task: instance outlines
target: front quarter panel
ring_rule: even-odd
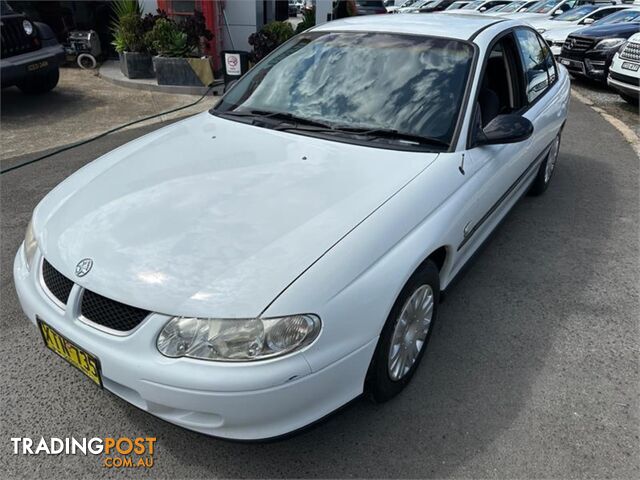
[[[440,154],[431,165],[363,222],[286,289],[262,314],[267,317],[285,315],[295,312],[316,312],[322,319],[323,329],[319,339],[304,352],[314,372],[321,369],[377,338],[400,291],[410,276],[433,251],[444,246],[450,253],[441,272],[441,278],[445,278],[447,270],[453,261],[455,254],[454,246],[462,239],[462,219],[459,214],[460,206],[464,200],[458,195],[464,178],[458,170],[460,155],[453,153]]]

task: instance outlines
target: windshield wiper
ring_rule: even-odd
[[[346,125],[332,124],[297,116],[287,112],[282,112],[253,109],[244,111],[231,111],[219,112],[220,115],[225,115],[252,118],[271,118],[283,121],[273,126],[274,130],[296,130],[312,132],[342,134],[361,135],[369,137],[403,141],[421,145],[427,144],[441,146],[447,148],[450,146],[448,142],[435,138],[402,132],[394,129],[350,126]]]
[[[435,138],[402,132],[393,129],[362,127],[354,127],[338,125],[334,125],[327,128],[315,127],[286,126],[276,127],[276,129],[283,130],[300,130],[313,132],[346,134],[359,135],[370,137],[403,141],[422,145],[427,144],[440,146],[448,148],[450,146],[448,142]]]
[[[329,129],[333,128],[330,124],[302,117],[297,116],[287,112],[283,112],[262,110],[252,109],[253,110],[239,111],[231,111],[219,112],[220,115],[225,115],[242,117],[265,118],[272,118],[279,120],[287,121],[293,124],[291,126],[295,128],[300,124]],[[280,123],[276,126],[279,127]]]

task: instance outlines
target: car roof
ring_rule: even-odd
[[[398,14],[392,15],[378,15],[351,17],[326,23],[312,29],[315,31],[341,31],[376,32],[425,35],[450,38],[464,40],[468,40],[478,32],[490,26],[506,20],[501,18],[486,15],[458,14],[451,12],[445,13],[433,13],[421,15]]]

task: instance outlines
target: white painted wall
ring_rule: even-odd
[[[157,5],[157,1],[155,0],[138,0],[142,8],[143,14],[151,13],[155,13],[158,7]]]
[[[223,41],[223,48],[227,50],[232,49],[249,51],[251,48],[248,42],[249,35],[256,32],[262,24],[263,14],[263,2],[254,0],[226,0],[224,6],[224,15],[222,19]]]

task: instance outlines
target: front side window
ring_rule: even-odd
[[[308,131],[314,127],[309,122],[334,127],[339,133],[336,139],[343,140],[349,129],[360,128],[361,133],[371,131],[371,142],[393,142],[387,134],[384,139],[376,137],[374,130],[394,131],[404,135],[433,140],[435,145],[447,147],[452,140],[460,110],[474,54],[473,46],[465,42],[452,39],[384,33],[340,32],[312,32],[298,36],[274,52],[242,78],[217,104],[211,113],[240,121],[253,112],[271,112],[270,120],[288,115],[292,122],[306,120]]]
[[[533,102],[546,91],[550,83],[550,79],[547,70],[548,55],[538,39],[538,35],[532,31],[527,29],[517,29],[516,36],[523,63],[525,78],[526,96],[529,103]]]
[[[551,11],[555,6],[559,4],[561,0],[541,0],[535,4],[530,7],[527,11],[529,13],[547,13]]]

